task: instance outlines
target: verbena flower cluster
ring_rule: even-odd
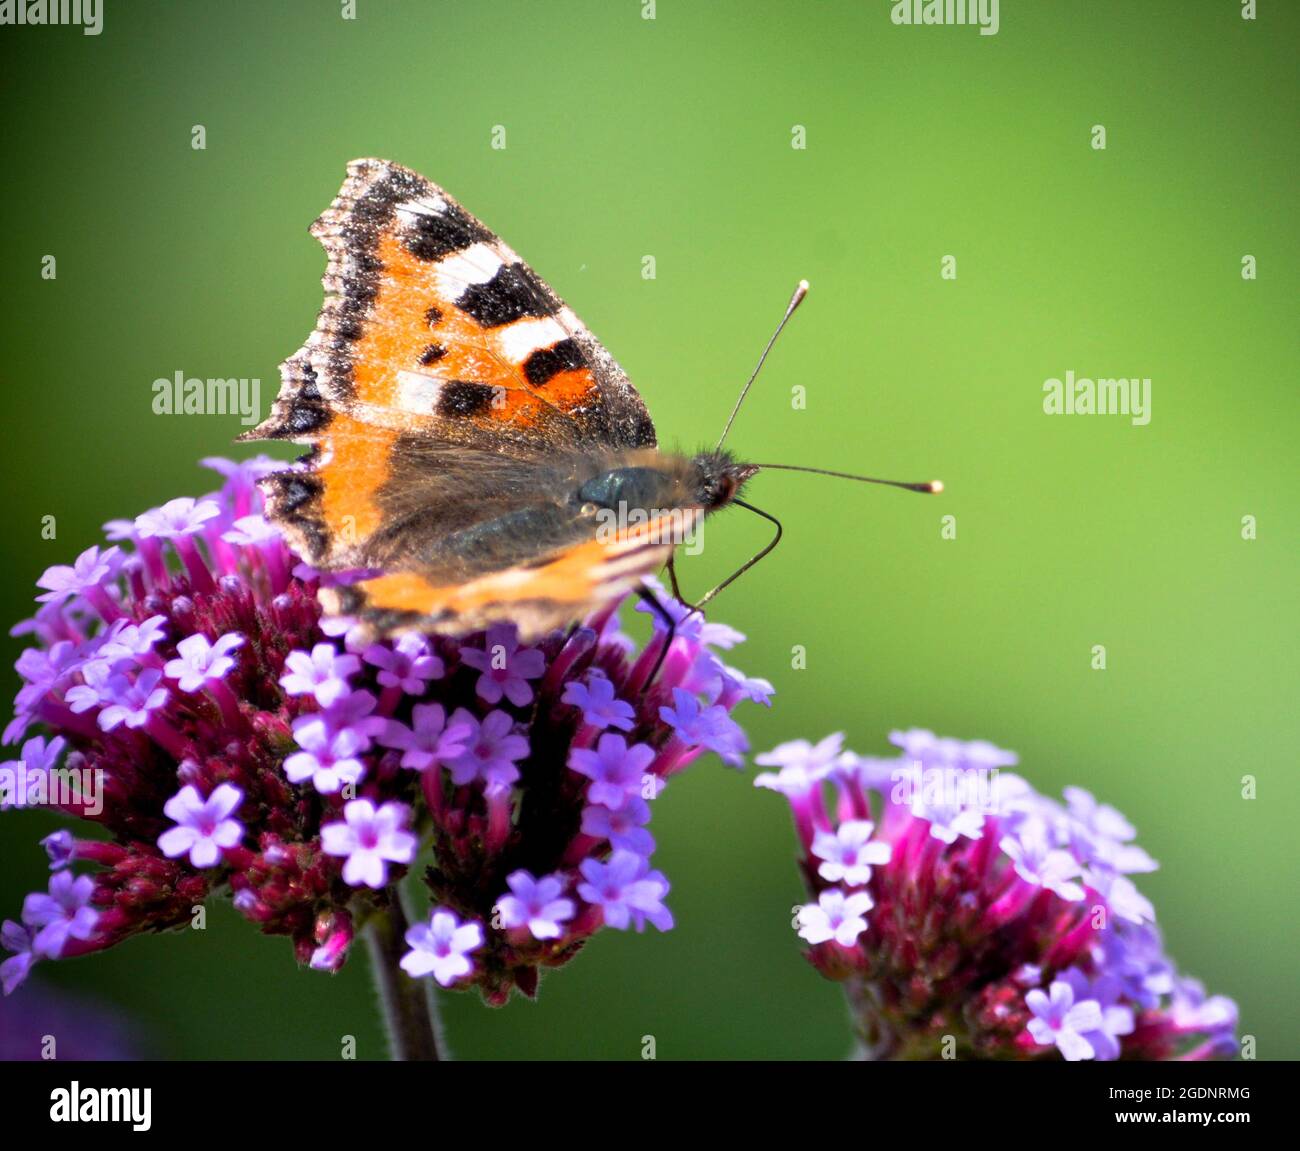
[[[1081,789],[1068,787],[1062,803],[1039,794],[1021,777],[1006,770],[1018,757],[986,742],[962,742],[911,729],[891,734],[899,758],[866,758],[844,750],[842,736],[783,744],[755,761],[777,770],[757,777],[755,785],[781,792],[790,803],[802,851],[801,869],[812,899],[796,915],[797,932],[810,946],[807,957],[822,974],[844,984],[864,1056],[893,1059],[1204,1059],[1235,1055],[1236,1006],[1223,996],[1207,996],[1200,983],[1179,975],[1163,950],[1153,908],[1129,876],[1155,870],[1158,864],[1134,842],[1135,830],[1122,814]]]
[[[671,928],[667,878],[652,865],[651,805],[668,780],[707,750],[738,766],[748,746],[730,711],[742,699],[768,703],[772,685],[737,672],[719,655],[744,637],[675,606],[677,629],[666,654],[667,626],[656,617],[652,638],[640,652],[619,629],[616,608],[526,647],[507,626],[459,639],[414,634],[372,643],[348,619],[322,618],[315,593],[322,576],[299,562],[262,516],[257,478],[280,465],[259,457],[245,462],[204,461],[225,478],[219,491],[105,525],[111,542],[43,573],[37,615],[14,630],[32,640],[15,665],[24,682],[3,742],[21,744],[20,756],[0,765],[0,806],[51,806],[98,827],[95,836],[63,829],[43,840],[52,872],[47,890],[27,896],[18,921],[4,921],[3,987],[10,992],[37,962],[97,952],[135,934],[188,926],[197,906],[219,891],[264,932],[290,936],[299,961],[329,972],[340,968],[367,917],[388,907],[397,883],[426,851],[430,914],[408,931],[404,970],[447,986],[477,986],[490,1003],[504,1002],[513,987],[533,995],[541,967],[563,965],[599,928]]]

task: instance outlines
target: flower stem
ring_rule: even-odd
[[[894,1044],[880,1016],[878,1006],[870,988],[863,977],[851,977],[842,984],[856,1039],[856,1045],[849,1058],[858,1061],[879,1061],[889,1059],[893,1053]]]
[[[373,916],[367,925],[366,930],[373,979],[383,1007],[389,1040],[390,1056],[394,1061],[439,1061],[442,1057],[439,1048],[440,1037],[436,1006],[426,980],[410,978],[398,965],[406,949],[404,937],[409,925],[398,888],[390,887],[388,909]]]

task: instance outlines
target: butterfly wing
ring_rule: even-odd
[[[581,509],[555,501],[521,501],[500,514],[448,533],[422,533],[412,524],[393,533],[400,548],[417,539],[424,551],[420,557],[401,556],[378,576],[320,591],[326,611],[359,617],[375,631],[387,634],[410,628],[458,633],[482,629],[497,621],[512,621],[526,640],[566,624],[634,588],[644,575],[664,565],[676,544],[697,527],[700,509],[668,510],[647,521],[600,531]],[[519,479],[533,479],[531,469]]]
[[[367,566],[385,574],[321,591],[322,600],[329,612],[358,616],[378,632],[389,633],[407,628],[460,632],[477,630],[502,619],[514,622],[526,638],[565,624],[633,588],[645,574],[667,561],[674,545],[693,531],[702,512],[693,508],[671,508],[673,497],[655,501],[668,509],[641,523],[617,523],[581,499],[580,486],[603,471],[614,457],[560,451],[544,456],[496,453],[422,437],[401,437],[393,450],[396,481],[379,492],[383,523],[366,542]],[[619,463],[652,468],[668,488],[680,483],[681,459],[643,450],[618,457]]]
[[[558,597],[557,579],[568,579],[569,619],[600,598],[604,582],[576,578],[580,562],[589,573],[622,571],[626,552],[573,551],[593,541],[591,527],[573,511],[563,524],[555,517],[556,485],[584,458],[612,457],[654,447],[654,427],[643,403],[618,364],[545,283],[487,228],[440,188],[415,173],[383,160],[354,160],[337,198],[311,228],[327,250],[326,301],[307,343],[281,366],[282,385],[270,417],[241,439],[289,439],[314,445],[302,466],[266,478],[267,513],[311,564],[327,571],[382,567],[394,582],[355,586],[334,604],[376,618],[399,611],[407,622],[439,620],[447,626],[472,605],[474,619]],[[445,538],[491,522],[502,540],[511,525],[526,534],[468,571],[437,545]],[[516,562],[530,558],[537,587],[525,598]],[[481,580],[470,600],[450,596],[463,579]],[[648,570],[664,560],[633,546]]]

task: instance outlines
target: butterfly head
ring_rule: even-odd
[[[716,510],[729,504],[739,495],[747,481],[760,469],[756,466],[738,461],[727,451],[715,449],[698,453],[691,460],[691,480],[698,504],[708,511]]]

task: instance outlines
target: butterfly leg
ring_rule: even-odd
[[[675,567],[675,554],[668,559],[666,566],[668,573],[671,587],[674,598],[693,613],[698,612],[703,615],[701,606],[687,600],[681,592],[678,582]]]
[[[651,689],[675,637],[677,625],[673,616],[658,599],[648,586],[643,584],[637,590],[638,597],[649,606],[654,613],[666,624],[666,636],[649,677],[641,690],[647,692]]]
[[[698,603],[700,608],[774,550],[782,538],[783,530],[781,523],[775,516],[739,499],[734,499],[733,503],[767,520],[775,526],[775,534],[771,541],[734,572],[704,595]]]

